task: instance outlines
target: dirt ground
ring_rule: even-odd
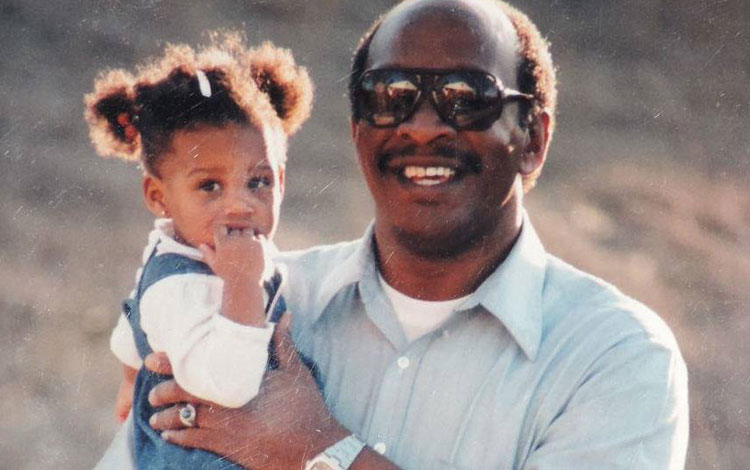
[[[159,51],[165,42],[200,42],[204,31],[218,27],[243,28],[252,43],[267,39],[293,49],[297,59],[308,67],[317,87],[313,118],[293,140],[289,153],[288,185],[278,243],[283,248],[297,248],[357,237],[371,218],[372,208],[349,142],[347,103],[344,93],[350,54],[360,34],[392,1],[283,0],[269,1],[223,0],[196,2],[149,0],[78,0],[59,5],[41,0],[1,0],[0,5],[0,339],[0,467],[11,469],[90,469],[118,428],[111,411],[120,371],[108,348],[108,335],[116,320],[120,300],[128,293],[151,220],[140,202],[138,169],[120,162],[97,159],[89,146],[81,101],[100,68],[132,65]],[[603,277],[658,311],[675,332],[689,368],[692,418],[688,470],[743,469],[750,460],[750,317],[750,193],[747,188],[750,165],[748,102],[750,4],[739,0],[633,0],[625,2],[517,0],[516,5],[528,12],[550,39],[560,78],[560,122],[543,177],[527,199],[530,215],[548,250],[577,266]]]

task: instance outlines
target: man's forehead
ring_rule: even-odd
[[[457,0],[415,0],[402,3],[388,14],[373,37],[368,56],[368,68],[398,67],[443,69],[448,68],[478,68],[494,74],[507,84],[515,84],[518,59],[518,40],[513,24],[493,1]]]

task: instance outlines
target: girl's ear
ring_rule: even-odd
[[[285,165],[283,164],[279,164],[278,169],[278,179],[279,177],[278,183],[280,198],[283,199],[285,192]]]
[[[148,209],[157,217],[169,217],[170,215],[166,203],[164,194],[165,194],[162,181],[156,177],[148,173],[144,173],[142,184],[142,190],[145,203]]]

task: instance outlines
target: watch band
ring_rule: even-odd
[[[343,470],[348,469],[361,451],[366,445],[353,434],[350,435],[339,441],[324,451],[328,456],[338,461],[342,469]]]
[[[351,434],[331,446],[306,463],[305,470],[347,470],[365,446],[366,445],[353,434]]]

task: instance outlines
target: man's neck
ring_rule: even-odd
[[[474,243],[472,247],[461,253],[450,257],[438,256],[432,257],[415,253],[402,245],[397,238],[376,226],[375,235],[375,247],[380,272],[388,283],[402,293],[414,298],[434,301],[452,299],[468,295],[476,290],[495,270],[506,258],[520,234],[522,218],[520,215]]]

